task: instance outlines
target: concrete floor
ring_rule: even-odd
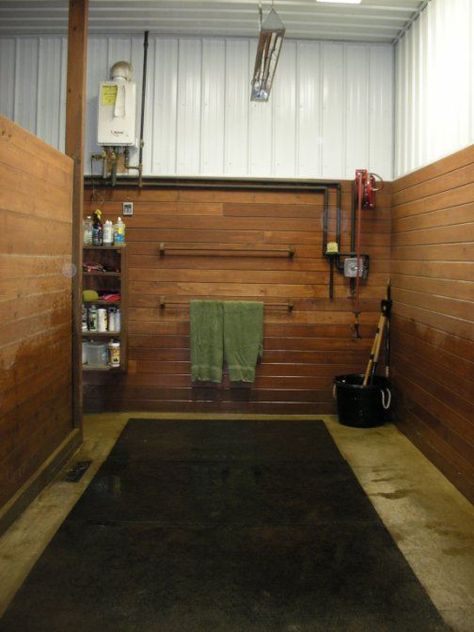
[[[448,625],[458,632],[474,632],[474,507],[421,454],[393,425],[370,429],[356,429],[340,425],[335,416],[294,416],[290,419],[324,419],[340,450],[349,463],[391,534]],[[84,443],[71,462],[92,460],[92,464],[79,483],[67,483],[61,480],[62,476],[49,485],[0,539],[0,616],[47,545],[110,451],[128,418],[135,417],[191,419],[195,418],[244,419],[245,415],[201,415],[124,413],[86,416],[84,426]],[[283,417],[254,415],[254,419],[283,419]]]

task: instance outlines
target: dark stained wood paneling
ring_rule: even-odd
[[[366,211],[363,220],[365,249],[372,257],[369,281],[361,284],[361,340],[353,340],[353,305],[347,281],[335,272],[335,300],[328,299],[329,265],[321,254],[323,194],[319,192],[295,191],[192,189],[107,189],[102,191],[104,216],[114,220],[120,214],[123,201],[134,201],[134,217],[126,219],[127,236],[129,293],[129,359],[127,375],[86,374],[86,406],[92,410],[219,411],[237,412],[328,413],[336,411],[331,391],[334,375],[364,371],[368,356],[390,267],[389,255],[391,193],[389,184],[378,196],[377,211]],[[189,300],[196,297],[259,300],[265,302],[264,359],[258,367],[255,383],[247,388],[231,387],[226,374],[221,385],[208,388],[190,386]],[[171,245],[222,246],[225,256],[168,253],[160,257],[159,242]],[[342,248],[350,248],[351,182],[342,182]],[[273,246],[280,247],[295,246],[295,258],[252,255],[252,248]],[[330,213],[329,229],[334,233],[336,196],[334,189],[329,195]],[[247,245],[250,252],[239,255],[224,251],[237,244]],[[292,313],[270,304],[289,300],[295,305]],[[86,190],[86,214],[91,214],[97,204]],[[169,304],[163,309],[159,307],[162,296],[167,302],[182,301],[182,305]]]
[[[4,118],[0,117],[0,276],[0,393],[0,506],[10,499],[65,439],[72,430],[71,391],[72,387],[71,366],[71,207],[72,161],[35,137]]]
[[[391,261],[394,308],[392,327],[393,379],[396,392],[397,422],[402,431],[472,500],[474,496],[474,325],[473,309],[474,289],[474,246],[474,145],[393,183],[393,209]]]

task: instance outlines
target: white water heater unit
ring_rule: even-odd
[[[100,82],[98,110],[98,144],[102,146],[136,146],[136,84],[132,82],[132,66],[127,62],[122,61],[114,64],[111,70],[111,80]]]

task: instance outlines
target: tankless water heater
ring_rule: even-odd
[[[112,68],[111,72],[112,80],[100,82],[98,110],[98,144],[102,146],[136,146],[136,84],[131,81],[132,75],[132,66],[127,62],[117,62]]]

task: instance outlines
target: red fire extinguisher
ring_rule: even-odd
[[[383,181],[381,177],[376,174],[367,172],[369,170],[356,169],[356,182],[360,182],[362,188],[361,205],[361,209],[375,209],[375,192],[381,190],[383,187]]]

